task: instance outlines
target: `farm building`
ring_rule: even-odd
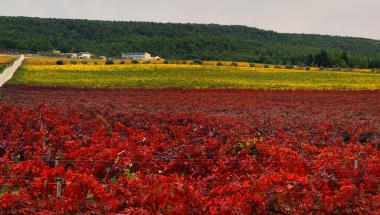
[[[69,53],[69,57],[73,59],[77,59],[78,58],[78,54],[76,53]]]
[[[85,52],[83,53],[81,53],[78,55],[77,56],[78,59],[90,59],[92,55],[91,53]]]
[[[122,53],[122,58],[128,60],[152,60],[151,54],[147,53],[146,53],[140,52],[142,53]]]
[[[69,53],[65,54],[70,58],[75,59],[89,59],[94,55],[88,52],[81,52],[79,53]]]

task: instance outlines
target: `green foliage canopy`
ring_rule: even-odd
[[[146,52],[161,56],[166,59],[193,60],[242,61],[270,64],[293,65],[311,65],[327,67],[355,67],[362,68],[369,67],[373,68],[380,67],[380,41],[360,38],[299,34],[287,34],[268,31],[242,26],[227,26],[212,24],[183,24],[140,22],[95,21],[85,20],[53,19],[19,17],[0,17],[0,49],[35,52],[57,49],[63,52],[73,52],[88,51],[100,55],[106,55],[112,57],[120,57],[122,52],[135,52],[139,51]]]

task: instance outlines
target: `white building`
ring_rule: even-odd
[[[76,53],[70,53],[72,59],[77,59],[78,58],[78,54]]]
[[[83,52],[85,53],[81,53],[78,55],[78,59],[90,59],[92,55],[93,54],[91,54],[87,52]]]
[[[152,56],[150,55],[152,54],[146,53],[122,53],[122,58],[126,60],[153,60]]]
[[[156,61],[161,60],[162,60],[162,58],[158,56],[154,56],[156,57],[152,57],[152,60]]]

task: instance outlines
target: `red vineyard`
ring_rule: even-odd
[[[380,93],[376,91],[366,92],[303,91],[207,90],[83,90],[60,88],[7,87],[0,90],[0,187],[0,214],[94,213],[99,214],[113,213],[128,214],[272,214],[336,213],[341,214],[380,213]]]

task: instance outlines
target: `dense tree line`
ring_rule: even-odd
[[[366,56],[362,55],[349,54],[346,52],[339,54],[330,54],[323,49],[320,53],[313,55],[314,54],[309,54],[304,63],[304,65],[308,66],[331,67],[337,67],[348,68],[346,67],[355,68],[355,67],[362,68],[380,68],[380,55],[375,55],[371,57]]]
[[[305,65],[311,65],[327,67],[380,67],[380,41],[359,38],[299,34],[285,34],[242,26],[226,26],[211,24],[182,24],[139,22],[94,21],[84,20],[50,19],[20,17],[0,17],[0,50],[26,50],[31,52],[46,51],[56,49],[67,52],[89,51],[98,55],[104,55],[118,57],[124,52],[131,52],[142,51],[161,56],[167,59],[191,59],[245,61],[272,64]]]

